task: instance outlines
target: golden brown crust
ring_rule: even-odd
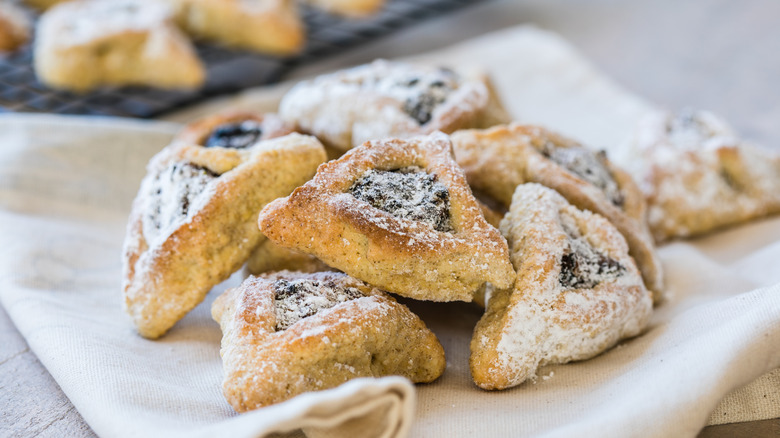
[[[443,349],[435,336],[416,315],[381,291],[341,273],[306,274],[282,272],[265,277],[250,277],[239,287],[227,291],[215,301],[212,307],[213,318],[220,324],[223,334],[221,354],[224,366],[223,393],[236,411],[243,412],[283,401],[302,393],[335,387],[353,378],[401,375],[415,382],[430,382],[442,375],[446,363]],[[299,279],[326,282],[356,289],[364,296],[341,303],[298,321],[284,330],[277,331],[274,282],[280,279],[290,281]]]
[[[472,294],[485,280],[505,287],[512,283],[514,273],[508,259],[506,242],[497,230],[486,222],[460,170],[452,159],[449,139],[443,133],[435,133],[430,136],[404,140],[371,141],[347,153],[340,159],[322,165],[313,179],[287,197],[270,203],[260,214],[259,223],[261,231],[277,244],[313,254],[330,266],[389,291],[413,298],[436,301],[471,300]],[[392,170],[407,166],[418,166],[436,177],[449,191],[451,225],[455,232],[441,232],[424,223],[395,217],[356,198],[349,193],[350,187],[370,169]]]
[[[167,147],[152,159],[130,215],[124,249],[124,282],[125,306],[140,334],[149,338],[158,338],[201,301],[212,287],[240,268],[263,238],[256,226],[256,213],[266,204],[276,198],[287,194],[312,176],[316,168],[325,158],[321,144],[312,137],[293,134],[263,141],[241,151],[238,160],[219,160],[219,150],[234,159],[237,151],[212,147],[208,155],[212,162],[205,160],[202,152],[208,149],[200,146],[177,142]],[[166,181],[168,170],[184,167],[195,169],[199,175],[207,175],[202,186],[187,188],[194,183],[190,179],[179,183]],[[186,195],[186,206],[170,207],[159,201],[172,193],[195,191]],[[177,208],[175,217],[162,217],[162,208]],[[234,163],[229,169],[225,163]]]
[[[652,296],[644,287],[638,270],[620,233],[605,218],[587,211],[581,211],[566,202],[558,193],[537,184],[525,184],[518,187],[509,212],[502,222],[501,229],[510,244],[512,260],[518,273],[514,288],[493,291],[486,312],[475,328],[471,344],[470,368],[475,383],[483,389],[502,389],[518,385],[534,375],[538,366],[587,359],[600,353],[621,339],[639,334],[647,324],[652,311]],[[619,263],[622,270],[589,271],[598,279],[595,285],[565,286],[562,281],[563,256],[574,247],[573,238],[582,239],[591,248]]]
[[[544,155],[543,150],[550,143],[558,148],[583,148],[578,143],[537,126],[511,124],[507,126],[498,126],[484,131],[472,130],[455,132],[452,136],[456,159],[464,170],[471,185],[500,201],[508,204],[517,185],[528,182],[535,182],[556,190],[577,208],[589,210],[604,216],[617,227],[629,244],[631,256],[635,258],[642,273],[646,286],[653,291],[656,302],[662,301],[664,294],[662,267],[645,221],[645,205],[641,191],[630,176],[603,158],[605,165],[618,187],[622,200],[622,205],[618,206],[609,199],[602,190]]]

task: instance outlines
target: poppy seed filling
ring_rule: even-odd
[[[579,288],[591,289],[603,281],[614,279],[623,275],[626,271],[625,267],[617,261],[597,250],[571,226],[563,226],[568,238],[568,245],[561,260],[561,270],[559,276],[559,282],[564,288],[581,289]]]
[[[300,320],[314,315],[323,310],[331,308],[339,304],[360,298],[364,296],[358,289],[339,285],[331,280],[321,281],[305,279],[288,280],[280,279],[273,282],[274,294],[274,303],[276,320],[275,331],[285,330]]]
[[[624,202],[624,198],[618,186],[611,173],[606,166],[606,154],[603,150],[596,153],[582,147],[558,147],[548,142],[543,149],[543,155],[601,190],[610,201],[617,206],[622,206]]]
[[[441,232],[450,232],[454,231],[451,225],[449,193],[447,187],[437,181],[436,175],[430,174],[415,165],[392,170],[380,170],[372,169],[367,172],[352,185],[350,192],[356,199],[366,202],[372,206],[388,213],[395,217],[424,223]]]
[[[449,69],[440,69],[434,74],[415,76],[399,81],[396,86],[405,89],[406,98],[403,104],[403,111],[416,120],[418,124],[423,125],[429,122],[432,118],[434,110],[447,99],[451,92],[457,88],[457,75]]]
[[[262,129],[261,124],[253,120],[246,120],[241,122],[227,123],[217,126],[205,142],[204,146],[208,148],[213,147],[218,147],[240,149],[246,148],[256,143],[262,135]]]

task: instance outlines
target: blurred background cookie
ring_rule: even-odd
[[[305,31],[295,0],[167,0],[175,7],[178,21],[184,30],[195,38],[212,41],[226,46],[254,50],[265,53],[284,55],[294,54],[301,50],[305,41]]]
[[[5,1],[0,4],[0,52],[7,51],[13,51],[28,41],[30,36],[30,22],[24,12],[14,4]]]
[[[45,13],[38,26],[35,45],[35,70],[40,81],[52,87],[77,91],[85,91],[98,86],[135,84],[156,86],[164,88],[191,88],[200,86],[205,78],[205,71],[192,45],[173,23],[173,10],[165,4],[151,0],[78,0],[57,5]]]
[[[350,17],[363,17],[376,12],[384,4],[384,0],[302,0],[302,2],[316,7],[328,12]]]
[[[660,242],[675,238],[686,238],[701,235],[722,228],[780,212],[780,155],[774,150],[757,146],[742,140],[724,120],[709,112],[686,109],[677,113],[661,112],[650,115],[639,123],[632,139],[625,145],[626,155],[625,163],[633,172],[648,201],[648,221],[655,239]]]
[[[70,0],[24,0],[25,3],[33,7],[38,9],[43,10],[47,9],[57,4],[62,3]]]

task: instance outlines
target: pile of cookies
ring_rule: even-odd
[[[150,162],[131,213],[124,249],[124,305],[140,335],[157,339],[204,299],[213,287],[244,266],[253,275],[215,300],[211,313],[223,330],[224,394],[234,408],[241,412],[280,402],[304,392],[330,388],[356,377],[402,375],[416,382],[430,382],[445,372],[444,349],[423,321],[391,295],[429,301],[473,301],[486,307],[471,340],[470,370],[475,384],[487,390],[513,387],[534,376],[539,366],[588,359],[645,330],[655,305],[664,301],[663,273],[653,241],[696,234],[738,221],[780,211],[780,157],[736,141],[725,142],[704,113],[687,114],[653,126],[655,138],[641,132],[627,149],[636,155],[640,185],[601,153],[540,127],[511,123],[486,78],[451,70],[380,61],[298,83],[282,100],[278,114],[219,114],[190,124]],[[700,201],[718,203],[726,191],[741,206],[762,206],[739,214]],[[717,217],[691,225],[691,218],[707,214],[708,208],[720,208]],[[717,186],[699,198],[689,194],[707,183]],[[648,203],[660,220],[646,221]],[[669,193],[685,194],[672,206]],[[666,161],[686,161],[675,171]],[[666,178],[658,177],[664,170],[681,172]]]
[[[42,16],[37,29],[34,52],[34,67],[40,82],[55,88],[76,91],[83,91],[106,85],[148,85],[165,88],[196,88],[203,84],[206,73],[190,39],[206,40],[230,47],[283,56],[299,53],[306,43],[305,28],[295,0],[27,0],[35,6],[48,9]],[[364,16],[375,12],[383,5],[383,0],[304,0],[314,6],[344,16]],[[0,32],[2,28],[3,10],[0,8]]]

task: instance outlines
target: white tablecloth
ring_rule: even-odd
[[[220,330],[209,316],[209,306],[224,284],[159,342],[139,338],[120,308],[120,250],[129,208],[148,159],[164,145],[178,126],[170,123],[70,117],[2,115],[0,125],[0,300],[28,343],[96,433],[106,436],[251,436],[306,427],[311,436],[346,436],[359,431],[367,436],[499,436],[695,436],[725,395],[763,375],[763,379],[731,396],[713,413],[712,423],[779,417],[778,373],[765,374],[780,366],[780,291],[780,243],[780,219],[760,221],[688,243],[674,243],[661,249],[672,299],[657,310],[650,331],[590,361],[542,368],[538,380],[504,392],[483,392],[471,383],[467,365],[469,336],[482,310],[470,304],[409,303],[438,335],[447,352],[448,369],[436,383],[415,387],[401,378],[357,380],[331,391],[305,395],[283,404],[238,416],[221,396]],[[627,135],[635,121],[652,108],[600,75],[565,42],[554,35],[531,28],[515,28],[424,57],[425,61],[486,66],[516,118],[543,124],[594,145],[611,149]],[[261,90],[246,93],[228,104],[255,109],[272,109],[280,93]]]

